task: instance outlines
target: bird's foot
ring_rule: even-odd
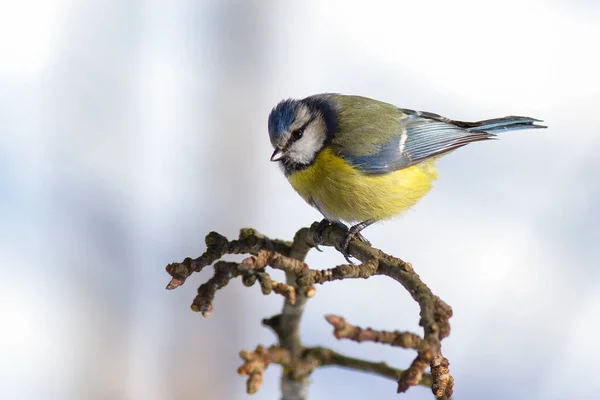
[[[352,226],[348,229],[345,237],[342,243],[341,253],[350,264],[354,263],[350,260],[349,247],[350,243],[354,238],[364,243],[368,246],[371,246],[371,243],[359,232],[363,229],[370,225],[375,221],[372,220],[368,220]]]
[[[329,227],[332,223],[328,220],[324,219],[319,222],[317,226],[313,231],[313,235],[314,247],[317,251],[322,252],[323,250],[318,246],[323,243],[323,239],[322,235],[325,228]]]

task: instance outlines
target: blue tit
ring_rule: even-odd
[[[513,116],[470,122],[452,120],[433,113],[400,108],[390,104],[365,97],[335,94],[318,94],[300,100],[292,99],[282,101],[273,108],[268,119],[269,136],[274,149],[271,160],[279,163],[287,179],[300,196],[324,216],[324,223],[351,223],[341,251],[348,260],[347,247],[354,237],[362,238],[360,231],[375,222],[391,218],[411,207],[428,192],[437,176],[435,160],[469,143],[494,139],[499,132],[546,127],[535,123],[541,121],[533,118]]]

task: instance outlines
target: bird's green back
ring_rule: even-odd
[[[334,150],[340,151],[349,156],[366,156],[378,152],[384,144],[402,133],[402,120],[407,117],[394,105],[372,99],[359,96],[337,95],[331,95],[338,108],[337,129],[332,139],[331,145]]]

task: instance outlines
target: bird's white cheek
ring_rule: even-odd
[[[315,153],[314,152],[310,152],[306,149],[291,149],[289,152],[289,158],[296,163],[301,164],[307,164],[311,162],[314,157]]]
[[[307,164],[312,162],[316,155],[323,146],[323,139],[319,137],[315,136],[306,136],[298,142],[289,150],[290,158],[295,161],[302,164]]]

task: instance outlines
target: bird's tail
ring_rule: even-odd
[[[486,120],[470,123],[466,123],[469,127],[465,127],[467,131],[484,132],[490,134],[495,134],[501,131],[506,131],[526,129],[545,128],[548,126],[536,124],[536,122],[543,122],[543,121],[529,117],[513,116],[508,116],[506,117]]]

